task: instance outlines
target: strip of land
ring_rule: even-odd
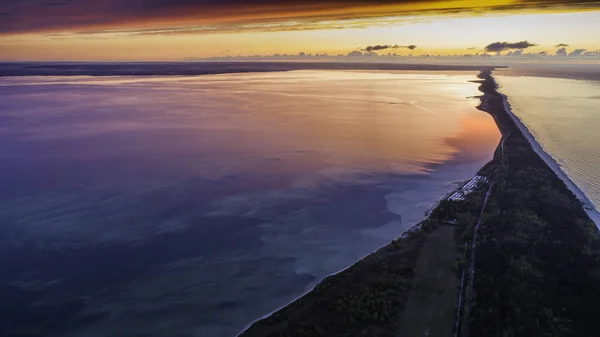
[[[463,198],[442,201],[417,228],[343,271],[325,279],[309,293],[266,318],[256,322],[240,336],[441,336],[596,336],[599,326],[595,313],[600,312],[600,242],[598,230],[575,195],[535,151],[505,109],[503,97],[498,93],[489,68],[480,72],[481,109],[493,116],[503,136],[492,161],[479,171],[478,175],[487,178]]]
[[[385,71],[402,70],[412,70],[417,71],[430,70],[445,71],[478,70],[482,67],[465,65],[435,65],[417,64],[349,62],[255,62],[240,61],[236,62],[156,62],[134,63],[35,63],[31,62],[19,63],[0,63],[0,77],[23,76],[164,76],[190,76],[235,73],[268,72],[303,70],[381,70]]]
[[[597,336],[599,325],[595,314],[600,308],[600,242],[597,228],[584,209],[583,205],[565,183],[534,149],[535,140],[527,138],[506,109],[504,97],[497,92],[495,83],[489,73],[484,73],[481,87],[489,107],[505,137],[503,161],[496,165],[492,179],[495,183],[488,205],[485,210],[483,223],[477,234],[478,245],[475,261],[472,311],[466,324],[465,335],[477,336]]]

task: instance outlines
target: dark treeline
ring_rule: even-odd
[[[69,62],[45,63],[31,62],[7,63],[0,62],[0,77],[17,76],[80,76],[84,75],[91,76],[188,76],[233,73],[264,72],[302,70],[430,70],[434,71],[453,70],[477,70],[481,67],[462,65],[429,65],[417,64],[354,62],[296,62],[290,61],[286,62],[269,60],[270,61],[227,61],[175,62],[147,62],[127,63],[119,62],[107,63]]]
[[[393,336],[400,320],[412,278],[417,256],[425,240],[424,235],[411,235],[410,238],[397,240],[367,257],[343,272],[326,278],[311,292],[267,318],[256,323],[240,336],[247,337],[275,337],[296,336],[300,337],[327,336]]]

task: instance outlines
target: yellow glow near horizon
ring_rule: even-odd
[[[600,49],[600,43],[595,33],[600,31],[600,11],[544,14],[502,15],[489,15],[462,17],[414,17],[371,21],[357,27],[355,22],[346,24],[351,28],[344,28],[339,22],[337,29],[323,29],[264,31],[240,31],[224,33],[193,33],[153,34],[143,35],[119,32],[95,34],[25,34],[0,37],[0,60],[69,61],[153,61],[182,60],[188,57],[201,57],[247,55],[296,54],[300,52],[311,53],[345,54],[353,50],[376,44],[418,45],[416,50],[401,49],[385,50],[379,54],[395,53],[402,55],[438,54],[445,55],[481,52],[487,44],[498,41],[508,41],[513,42],[527,40],[539,45],[525,50],[533,52],[547,51],[554,52],[556,44],[567,43],[573,48],[582,48],[590,50]]]

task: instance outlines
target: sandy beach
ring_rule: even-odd
[[[554,158],[547,153],[535,137],[518,117],[513,112],[508,98],[505,94],[499,93],[503,98],[505,110],[515,123],[534,150],[564,183],[583,205],[586,212],[600,230],[600,213],[595,207],[593,203],[587,196],[569,177],[561,168]],[[496,89],[499,89],[498,84],[492,76]]]

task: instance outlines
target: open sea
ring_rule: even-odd
[[[600,81],[594,80],[525,76],[504,76],[500,74],[494,76],[500,88],[501,92],[507,96],[513,112],[527,127],[545,151],[558,163],[560,167],[577,186],[591,201],[597,210],[600,205]]]
[[[501,136],[491,116],[478,110],[476,72],[356,71],[300,71],[189,76],[0,76],[0,325],[9,336],[108,336],[233,337],[255,320],[297,298],[324,277],[346,267],[394,239],[423,218],[425,213],[461,181],[470,178],[491,158]],[[556,85],[581,86],[588,103],[583,111],[577,98],[556,96],[574,103],[573,110],[553,109],[556,122],[548,127],[548,137],[559,146],[565,134],[580,137],[586,147],[567,143],[558,148],[568,163],[575,158],[589,193],[599,199],[597,162],[599,138],[593,128],[600,115],[598,84],[561,81]],[[513,84],[502,78],[509,91]]]

